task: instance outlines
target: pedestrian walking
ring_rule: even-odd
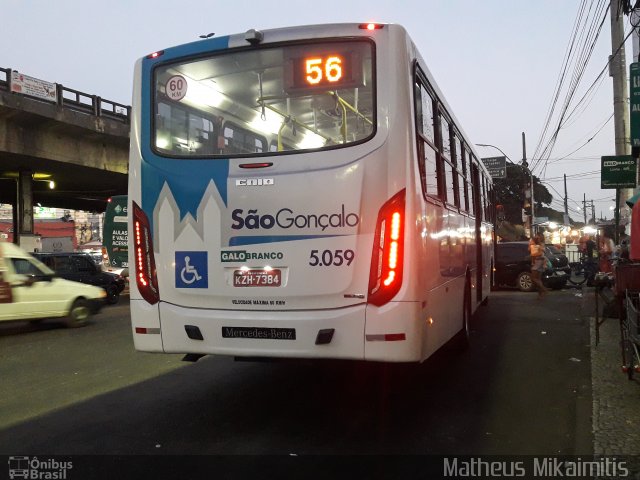
[[[544,254],[545,250],[544,241],[542,235],[536,235],[531,239],[529,247],[531,259],[531,274],[532,280],[538,291],[538,299],[542,298],[548,291],[542,282],[542,276],[546,268],[547,259]]]

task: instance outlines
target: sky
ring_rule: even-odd
[[[473,143],[491,144],[499,148],[515,163],[523,159],[522,132],[526,137],[526,152],[530,164],[537,151],[539,156],[548,141],[540,141],[581,4],[597,4],[598,0],[392,0],[325,0],[311,4],[300,1],[280,0],[276,2],[197,0],[170,1],[162,0],[113,0],[109,1],[82,0],[0,0],[3,41],[0,45],[0,66],[123,104],[130,105],[134,62],[140,57],[160,49],[197,40],[199,35],[214,32],[216,36],[245,32],[250,28],[263,29],[312,24],[376,21],[403,24],[414,41],[465,132]],[[567,173],[570,216],[580,222],[583,196],[595,202],[597,216],[611,217],[615,190],[600,190],[600,173],[575,177],[581,173],[599,171],[601,155],[615,155],[613,119],[612,79],[606,75],[595,91],[560,132],[542,172],[543,161],[535,172],[545,183],[554,197],[552,207],[562,211],[564,190],[562,176]],[[606,64],[611,51],[610,23],[607,17],[576,92],[576,100],[590,87]],[[476,147],[481,158],[502,155],[496,148]],[[627,60],[631,61],[632,48],[627,42]],[[566,93],[560,92],[559,103],[563,104]],[[557,125],[557,118],[548,129],[553,131]],[[629,22],[625,18],[625,32],[629,30]],[[571,65],[568,74],[570,78],[575,68]]]

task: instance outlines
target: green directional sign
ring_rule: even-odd
[[[500,156],[498,157],[489,157],[481,159],[488,171],[490,175],[493,179],[506,178],[506,156]]]
[[[110,266],[113,268],[126,268],[128,265],[128,229],[127,206],[127,195],[112,196],[110,201],[107,205],[105,213],[103,229],[103,246],[106,248],[109,259]]]
[[[601,156],[601,189],[635,188],[636,184],[636,159],[629,155],[623,155],[619,156]]]
[[[637,62],[630,65],[630,87],[629,91],[630,99],[630,131],[631,147],[640,147],[640,63]]]

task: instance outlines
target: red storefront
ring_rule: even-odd
[[[43,245],[47,244],[49,239],[53,240],[57,239],[61,242],[72,245],[74,251],[78,246],[75,229],[75,222],[71,221],[65,222],[58,219],[36,219],[34,227],[35,234],[40,235],[43,241]],[[6,220],[0,220],[0,236],[9,242],[13,242],[13,222]]]

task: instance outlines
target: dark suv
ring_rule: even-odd
[[[35,253],[32,255],[42,262],[54,271],[57,276],[65,279],[93,285],[104,288],[107,293],[106,301],[110,304],[114,304],[118,302],[120,293],[125,289],[125,279],[121,276],[113,273],[102,271],[100,266],[96,265],[91,256],[85,253]]]
[[[528,240],[519,242],[505,242],[496,244],[496,257],[494,277],[495,285],[517,286],[521,291],[531,291],[535,290],[531,275],[531,260]],[[569,267],[567,257],[554,247],[548,246],[544,255],[552,262],[552,268],[545,271],[542,277],[543,283],[547,288],[560,289],[566,285],[568,278],[567,271]]]

